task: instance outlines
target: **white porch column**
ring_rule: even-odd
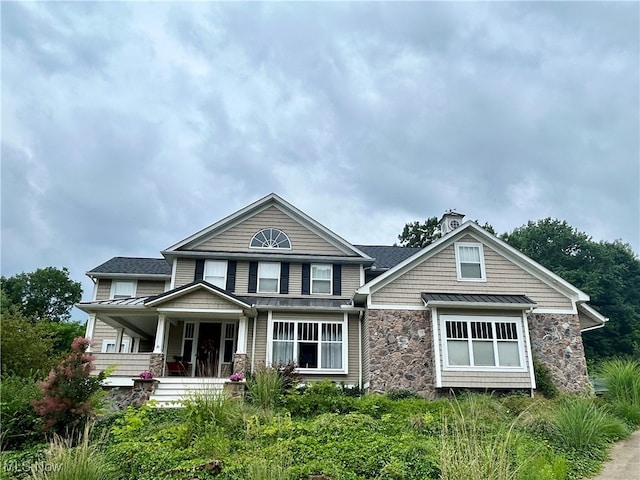
[[[116,331],[115,347],[114,349],[115,353],[121,353],[122,340],[123,336],[123,328],[117,328]]]
[[[236,354],[246,354],[247,350],[247,342],[248,334],[247,336],[248,328],[248,320],[246,316],[242,315],[239,318],[238,336],[237,341]]]
[[[166,318],[164,314],[160,314],[158,317],[158,322],[157,327],[154,344],[154,348],[153,353],[163,353],[164,339],[166,327]]]
[[[91,342],[93,339],[95,329],[96,319],[96,314],[89,314],[86,324],[85,338],[90,341],[89,345],[86,351],[90,354],[92,351]]]

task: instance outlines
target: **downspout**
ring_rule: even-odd
[[[253,318],[253,328],[252,341],[251,364],[251,373],[254,373],[255,369],[255,349],[256,343],[257,323],[258,315],[256,310],[256,314]],[[255,305],[252,305],[252,308],[255,308]]]
[[[359,333],[359,344],[358,361],[359,365],[358,384],[359,388],[362,390],[363,386],[363,375],[362,368],[363,364],[362,351],[362,329],[363,313],[362,309],[359,313],[359,318],[358,327]]]

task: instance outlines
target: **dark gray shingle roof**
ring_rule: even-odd
[[[421,248],[417,247],[387,246],[356,245],[356,247],[371,257],[376,259],[372,267],[374,269],[388,269],[395,266],[421,250]]]
[[[89,271],[88,274],[94,273],[107,274],[127,274],[150,275],[171,275],[171,267],[164,258],[146,258],[124,257],[113,257],[113,258]]]

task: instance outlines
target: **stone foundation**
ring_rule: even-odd
[[[408,389],[428,398],[432,398],[436,395],[435,386],[434,355],[430,311],[381,310],[369,310],[368,315],[368,324],[370,367],[370,390],[386,392],[394,390]]]
[[[117,410],[123,410],[130,406],[139,407],[147,402],[155,390],[159,382],[156,380],[150,380],[134,379],[134,383],[133,387],[121,387],[110,389],[107,396],[107,401],[112,409]]]
[[[543,364],[548,368],[557,387],[562,391],[572,393],[591,393],[591,387],[589,382],[585,357],[580,328],[578,315],[566,314],[528,314],[528,320],[532,352],[537,361]]]

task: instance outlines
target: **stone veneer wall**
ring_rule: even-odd
[[[150,363],[149,370],[152,374],[154,378],[161,377],[163,373],[164,367],[164,354],[160,353],[152,353],[150,356]]]
[[[243,374],[247,372],[249,367],[248,360],[248,355],[244,354],[234,353],[233,369],[233,373],[243,373]]]
[[[571,314],[528,314],[530,338],[532,346],[532,352],[537,361],[547,366],[557,387],[562,391],[574,393],[587,393],[591,391],[588,375],[578,316]]]
[[[430,311],[390,310],[368,310],[369,353],[370,359],[370,391],[387,391],[403,389],[410,389],[430,399],[436,395],[435,384],[434,359]]]

